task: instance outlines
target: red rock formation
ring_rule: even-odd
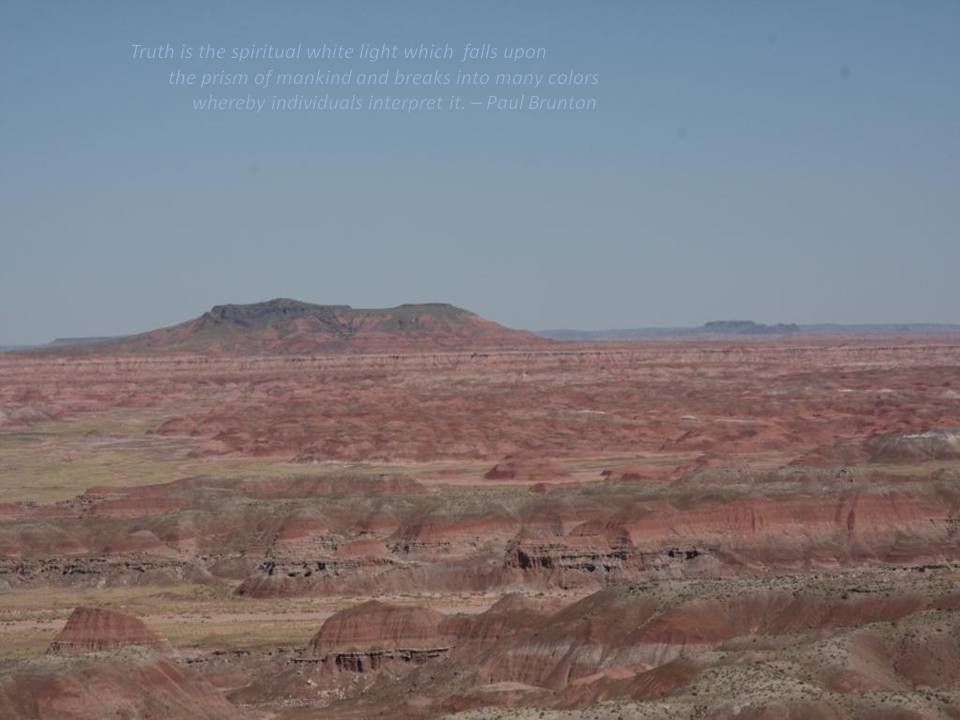
[[[335,614],[327,619],[310,642],[310,653],[320,656],[335,653],[392,650],[419,650],[450,647],[456,639],[445,615],[430,608],[398,606],[372,600]]]
[[[165,651],[169,646],[167,642],[148,628],[145,624],[136,617],[105,609],[85,607],[77,607],[69,617],[65,626],[50,644],[47,652],[51,654],[71,654],[95,652],[127,646],[140,646]]]
[[[5,720],[103,720],[107,718],[154,718],[166,720],[258,720],[259,715],[231,705],[214,686],[169,660],[142,649],[129,648],[115,655],[73,656],[29,660],[5,668],[0,680],[0,716]]]
[[[912,463],[960,459],[960,429],[930,429],[926,428],[908,432],[882,433],[863,438],[842,440],[816,449],[793,461],[795,465],[845,465],[850,466],[868,463]]]
[[[388,555],[389,550],[383,542],[379,540],[371,538],[361,538],[341,545],[337,549],[337,556],[344,558],[361,558],[365,559],[378,558],[382,558]]]
[[[545,610],[542,604],[534,601],[526,596],[516,593],[509,593],[504,595],[486,611],[471,619],[463,630],[463,640],[481,640],[486,642],[497,640],[531,626],[541,619]]]
[[[41,594],[49,586],[97,588],[216,582],[245,596],[422,597],[442,608],[479,602],[464,593],[521,590],[477,617],[446,617],[434,610],[373,606],[336,615],[308,652],[249,649],[189,658],[234,678],[232,663],[266,680],[242,699],[289,716],[376,717],[358,696],[397,716],[421,718],[448,708],[516,704],[579,708],[607,698],[657,699],[661,720],[690,714],[736,718],[916,718],[872,703],[871,692],[919,704],[924,718],[960,717],[951,704],[960,680],[960,601],[955,574],[960,555],[960,477],[951,428],[960,427],[960,351],[956,344],[791,342],[744,345],[697,342],[552,351],[264,358],[94,358],[65,361],[0,357],[0,421],[51,422],[53,432],[17,433],[3,465],[16,476],[0,512],[0,589]],[[139,488],[99,487],[63,503],[10,502],[30,495],[26,478],[37,457],[82,476],[105,447],[134,472],[157,459],[210,475]],[[360,476],[325,465],[312,477],[232,479],[246,456],[402,466],[402,476]],[[85,704],[91,700],[67,666],[139,651],[81,632],[78,646],[112,652],[45,656]],[[17,677],[17,687],[57,698],[54,717],[66,717],[70,694]],[[143,717],[124,680],[111,670],[105,687],[123,697],[127,716]],[[512,459],[492,483],[480,480],[481,471],[506,455]],[[815,462],[812,450],[835,443],[851,453]],[[82,415],[84,422],[58,427],[57,418]],[[392,671],[366,678],[355,674],[387,665]],[[230,453],[229,466],[213,456],[198,460],[206,452]],[[138,417],[130,434],[113,421]],[[74,426],[98,426],[95,434],[77,436]],[[142,438],[139,422],[161,431]],[[0,717],[23,715],[0,704]],[[569,467],[569,482],[554,482]],[[52,413],[31,414],[39,403]]]

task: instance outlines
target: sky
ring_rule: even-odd
[[[122,334],[178,323],[217,305],[287,297],[314,302],[381,308],[407,302],[450,302],[511,326],[536,329],[696,325],[713,319],[750,319],[763,322],[960,322],[960,3],[953,0],[659,0],[463,0],[344,0],[180,2],[1,0],[0,13],[0,344],[45,342],[55,337]],[[401,61],[370,65],[378,71],[476,70],[598,73],[599,85],[578,89],[427,88],[409,95],[577,95],[596,99],[596,110],[580,112],[493,112],[474,105],[460,112],[205,112],[193,110],[192,99],[212,92],[168,85],[172,69],[238,71],[237,64],[133,60],[131,45],[290,46],[392,44],[490,44],[497,47],[545,47],[545,60],[487,65]],[[286,70],[361,69],[361,62],[287,65]],[[218,98],[275,93],[246,88],[215,88]],[[358,88],[300,88],[305,95],[348,95]],[[250,63],[243,68],[252,74],[278,63]],[[369,88],[360,95],[393,93],[395,88]]]

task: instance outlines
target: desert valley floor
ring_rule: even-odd
[[[528,349],[342,354],[107,354],[0,353],[0,717],[7,719],[259,719],[462,718],[789,720],[960,718],[960,338],[948,336],[800,337],[535,344]]]

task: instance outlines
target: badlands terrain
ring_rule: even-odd
[[[0,354],[0,717],[6,720],[410,718],[784,720],[946,720],[960,717],[960,336],[950,334],[845,336],[802,333],[647,339],[630,342],[559,342],[503,327],[447,304],[364,310],[279,300],[247,306],[220,306],[182,325],[124,339]]]

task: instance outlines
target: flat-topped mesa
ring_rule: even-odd
[[[218,305],[200,316],[177,325],[123,338],[60,348],[60,352],[83,353],[229,353],[263,355],[286,354],[305,355],[337,352],[380,353],[483,349],[510,349],[542,346],[551,342],[529,332],[505,327],[466,310],[444,303],[401,304],[395,307],[374,309],[354,308],[348,305],[323,305],[282,298],[257,303]]]
[[[446,649],[455,644],[457,624],[454,619],[430,608],[396,606],[373,600],[341,611],[327,619],[311,641],[308,652],[318,657],[334,654],[406,651],[421,651]]]
[[[103,651],[128,646],[148,647],[156,650],[165,651],[169,649],[169,643],[151,630],[138,618],[110,610],[87,607],[77,607],[69,617],[65,626],[51,643],[47,651],[50,654],[77,654]]]
[[[204,324],[217,325],[223,323],[234,323],[248,326],[260,321],[269,321],[270,318],[281,317],[293,318],[311,316],[326,316],[332,319],[339,313],[352,310],[349,305],[326,305],[312,304],[285,298],[278,298],[258,303],[217,305],[197,319],[198,327]]]
[[[769,325],[747,320],[718,320],[705,323],[699,330],[700,332],[716,334],[749,335],[763,334],[769,335],[796,333],[800,331],[800,327],[793,323],[780,323]]]

